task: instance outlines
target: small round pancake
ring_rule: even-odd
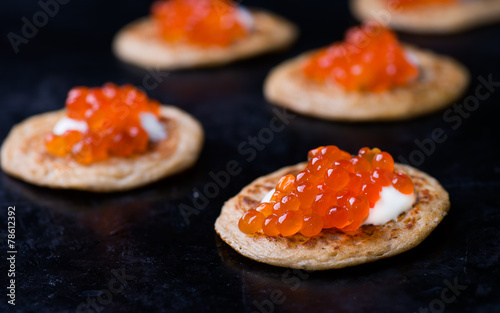
[[[45,136],[51,132],[53,127],[64,114],[64,110],[50,112],[34,116],[13,127],[1,147],[1,167],[3,171],[15,177],[34,184],[53,188],[76,189],[97,192],[110,192],[126,190],[145,185],[184,170],[194,164],[198,157],[203,144],[203,130],[199,122],[188,114],[172,106],[162,106],[160,110],[160,119],[167,132],[167,138],[151,145],[147,153],[129,157],[113,157],[107,160],[86,165],[80,164],[70,158],[64,158],[53,156],[47,152],[44,142]]]
[[[404,87],[398,87],[381,93],[365,92],[345,92],[341,86],[331,83],[319,83],[306,77],[303,73],[302,68],[305,62],[315,52],[309,52],[287,61],[272,70],[265,83],[264,92],[268,101],[305,115],[331,120],[355,121],[378,121],[401,120],[415,117],[445,108],[462,95],[469,83],[469,75],[466,68],[451,58],[405,45],[405,49],[419,61],[420,74],[417,80]]]
[[[261,10],[251,10],[254,21],[254,28],[249,36],[227,47],[201,47],[184,43],[169,43],[161,38],[159,31],[151,18],[147,17],[137,20],[126,26],[116,35],[113,44],[113,49],[116,56],[123,61],[142,67],[152,67],[160,69],[176,69],[215,66],[232,62],[241,59],[247,58],[264,53],[287,48],[298,38],[298,29],[290,22],[283,18]]]
[[[273,189],[282,176],[288,174],[295,174],[304,169],[307,163],[302,163],[292,166],[286,167],[268,175],[259,178],[247,186],[237,195],[226,202],[215,224],[215,230],[225,242],[242,255],[259,262],[277,266],[310,270],[325,270],[353,266],[378,260],[399,254],[416,246],[425,239],[440,222],[447,213],[450,206],[448,194],[436,180],[428,175],[409,166],[396,164],[395,171],[402,171],[411,177],[414,183],[417,199],[412,209],[400,215],[397,219],[378,226],[372,225],[361,226],[358,230],[346,233],[332,229],[324,230],[318,235],[310,238],[297,234],[290,237],[270,237],[260,233],[249,235],[245,234],[238,229],[238,222],[243,213],[259,204],[266,193]]]
[[[462,1],[450,4],[441,4],[429,5],[403,10],[397,7],[388,5],[388,1],[384,0],[350,0],[351,11],[360,20],[376,20],[394,29],[413,33],[432,34],[441,34],[454,33],[480,26],[500,21],[500,1],[494,0],[484,0]]]

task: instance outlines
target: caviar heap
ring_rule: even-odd
[[[391,155],[378,149],[361,148],[357,156],[353,157],[348,153],[334,146],[326,146],[311,150],[308,155],[308,163],[305,169],[295,176],[289,174],[281,178],[270,201],[262,203],[255,208],[247,211],[241,218],[238,225],[240,230],[247,234],[262,232],[268,236],[290,236],[299,232],[303,235],[309,237],[315,236],[324,229],[336,228],[345,231],[356,230],[368,216],[370,210],[380,198],[380,193],[383,187],[392,185],[395,189],[404,194],[411,194],[415,191],[412,181],[405,173],[394,173],[394,162]]]
[[[396,8],[408,8],[417,6],[421,6],[437,4],[450,4],[455,3],[461,1],[459,0],[386,0],[388,3]]]
[[[184,41],[191,44],[202,46],[227,46],[238,40],[247,36],[250,32],[241,21],[242,14],[238,6],[230,0],[165,0],[155,2],[152,6],[151,13],[159,28],[162,36],[166,41],[173,42],[177,42]]]
[[[306,77],[321,83],[329,82],[339,86],[347,91],[354,91],[383,92],[399,86],[404,86],[417,78],[419,70],[417,66],[408,61],[403,48],[398,41],[396,35],[390,30],[378,25],[366,24],[349,29],[346,33],[344,42],[336,42],[311,56],[304,64],[303,71]]]
[[[85,132],[70,130],[61,135],[49,134],[44,141],[48,152],[56,156],[63,157],[69,156],[81,164],[88,164],[99,161],[105,160],[112,156],[125,157],[144,152],[148,149],[148,134],[141,126],[140,113],[151,113],[159,117],[160,104],[156,101],[148,99],[146,94],[130,85],[119,86],[109,83],[100,88],[75,87],[69,91],[66,103],[66,117],[75,120],[86,123],[88,128]]]

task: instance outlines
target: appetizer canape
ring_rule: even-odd
[[[469,81],[468,71],[459,63],[448,57],[439,55],[400,43],[392,31],[375,23],[367,23],[360,27],[355,27],[347,31],[344,42],[337,42],[327,47],[301,55],[280,65],[271,72],[265,84],[265,95],[269,101],[303,114],[325,119],[355,121],[397,120],[410,118],[441,109],[451,104],[465,91]]]
[[[55,188],[77,189],[98,192],[122,191],[144,185],[181,171],[193,165],[197,159],[203,143],[203,131],[201,125],[190,115],[172,106],[162,106],[157,101],[149,99],[146,94],[130,85],[119,86],[109,83],[100,88],[75,87],[69,92],[66,102],[66,109],[37,115],[30,118],[13,127],[1,148],[1,167],[4,172],[33,184]]]
[[[287,167],[253,181],[237,195],[225,203],[215,225],[216,231],[224,241],[241,254],[254,260],[277,266],[315,270],[324,270],[357,265],[396,255],[416,246],[425,239],[446,215],[450,205],[447,193],[435,179],[424,173],[407,165],[395,164],[391,155],[378,149],[362,148],[355,157],[333,145],[310,150],[307,162]]]
[[[228,63],[267,52],[286,48],[294,42],[298,35],[298,30],[293,24],[283,18],[262,10],[254,9],[250,10],[230,0],[161,0],[154,3],[151,8],[151,15],[140,19],[124,27],[115,37],[113,45],[114,51],[118,58],[126,62],[143,67],[153,67],[163,69],[176,69],[218,65]]]

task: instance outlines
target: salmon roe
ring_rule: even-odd
[[[141,126],[139,113],[148,112],[159,117],[160,104],[154,100],[150,100],[145,93],[130,85],[118,86],[108,82],[101,88],[76,87],[70,90],[66,102],[66,117],[76,120],[86,122],[88,129],[84,132],[69,130],[62,135],[48,134],[45,140],[45,145],[49,153],[59,157],[70,157],[82,164],[88,164],[99,161],[105,160],[112,156],[126,157],[131,155],[145,152],[148,147],[148,134]]]
[[[345,231],[352,231],[359,228],[379,199],[383,187],[392,185],[395,189],[404,194],[413,194],[414,186],[410,177],[403,173],[395,173],[394,168],[394,161],[391,155],[377,148],[371,149],[365,147],[359,150],[358,155],[353,156],[335,146],[323,146],[310,151],[307,157],[309,161],[305,169],[296,175],[287,174],[280,179],[269,202],[263,202],[254,209],[247,211],[241,218],[238,225],[240,230],[247,234],[262,232],[268,236],[291,236],[297,233],[310,237],[317,235],[324,229],[336,228]]]
[[[394,32],[379,25],[367,23],[361,26],[349,29],[346,33],[344,42],[337,42],[328,47],[322,49],[310,57],[303,66],[303,73],[309,78],[320,83],[328,82],[339,86],[347,91],[358,91],[381,92],[400,86],[404,86],[417,78],[419,70],[417,66],[408,61],[403,48],[398,41]]]
[[[459,2],[459,0],[385,0],[390,4],[395,7],[398,8],[398,7],[403,8],[407,8],[424,5],[441,4],[449,4]]]
[[[236,41],[245,37],[249,34],[249,30],[242,22],[242,14],[237,4],[229,0],[163,0],[153,3],[151,10],[151,14],[159,29],[163,39],[170,42],[177,42],[184,41],[188,43],[203,46],[228,46]]]

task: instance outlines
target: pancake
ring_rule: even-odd
[[[268,101],[275,104],[305,115],[331,120],[352,121],[384,121],[408,119],[442,109],[450,105],[464,93],[469,83],[469,75],[466,68],[451,58],[405,45],[405,49],[419,61],[420,74],[417,80],[405,86],[378,93],[370,92],[347,92],[339,85],[332,83],[319,83],[306,77],[302,70],[303,65],[314,52],[308,52],[293,59],[286,61],[272,70],[265,82],[264,92]]]
[[[410,176],[414,184],[417,199],[412,208],[397,218],[382,225],[365,225],[352,232],[344,232],[333,229],[328,229],[313,237],[305,237],[299,233],[289,237],[272,237],[259,233],[248,235],[240,231],[238,227],[238,221],[247,210],[254,208],[260,203],[265,194],[274,188],[281,177],[287,174],[296,174],[305,168],[308,163],[300,163],[293,166],[286,167],[268,175],[259,178],[248,185],[238,194],[225,203],[220,214],[215,223],[215,229],[221,239],[242,255],[259,262],[265,263],[276,266],[309,270],[324,270],[342,268],[375,261],[402,253],[418,245],[432,232],[448,212],[450,205],[448,194],[436,180],[428,175],[416,169],[406,165],[396,164],[395,171],[404,173]]]
[[[45,147],[44,139],[51,132],[53,127],[65,114],[64,110],[50,112],[34,116],[13,127],[1,147],[1,166],[2,170],[12,176],[37,185],[55,188],[74,189],[98,192],[106,192],[121,191],[142,186],[182,171],[193,165],[197,159],[203,144],[203,130],[199,122],[186,113],[172,106],[161,106],[160,113],[160,119],[167,133],[167,138],[157,143],[151,144],[147,152],[142,154],[129,157],[113,157],[107,160],[86,165],[81,164],[68,157],[62,158],[49,154]]]
[[[116,56],[123,61],[141,67],[150,67],[167,70],[213,66],[222,65],[268,52],[285,49],[291,45],[298,37],[298,29],[290,22],[283,18],[268,12],[260,10],[251,10],[254,21],[254,28],[248,37],[240,40],[227,47],[201,47],[186,43],[170,43],[162,39],[158,29],[150,17],[146,17],[133,22],[123,28],[115,37],[113,43],[113,50]]]

